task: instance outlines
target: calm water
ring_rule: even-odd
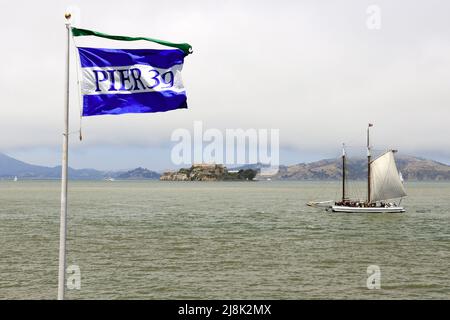
[[[80,265],[82,277],[81,290],[68,291],[67,297],[71,299],[251,299],[299,299],[336,298],[379,299],[450,298],[450,183],[407,183],[410,196],[403,202],[408,211],[404,214],[374,214],[370,215],[330,214],[305,206],[305,202],[314,199],[333,199],[339,192],[339,183],[309,182],[204,183],[152,182],[119,182],[71,182],[68,229],[68,264]],[[0,299],[52,299],[56,297],[59,223],[59,183],[36,181],[4,182],[0,183]],[[367,267],[373,263],[381,268],[381,290],[366,289]]]

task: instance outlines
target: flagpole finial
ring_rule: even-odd
[[[65,19],[69,22],[72,16],[70,12],[66,12],[64,16],[65,16]]]

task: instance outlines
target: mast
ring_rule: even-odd
[[[371,126],[372,128],[373,124],[369,123],[367,129],[367,150],[368,168],[368,177],[367,182],[368,180],[368,189],[367,200],[367,204],[370,204],[371,202],[370,193],[371,195],[371,170],[370,166],[371,162],[370,140],[370,128]]]
[[[345,149],[345,145],[343,142],[342,147],[342,200],[343,202],[346,198],[345,182],[346,176],[346,156]]]

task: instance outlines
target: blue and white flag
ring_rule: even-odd
[[[87,116],[111,114],[164,112],[170,110],[187,108],[187,101],[186,92],[182,81],[181,74],[186,53],[185,47],[164,50],[156,49],[113,49],[78,47],[81,71],[81,90],[83,109],[82,115]],[[129,39],[142,40],[142,38],[134,38],[122,37],[125,39],[115,39],[129,41]],[[89,30],[75,29],[79,32]],[[120,37],[107,35],[103,37]],[[73,35],[77,34],[72,29]]]

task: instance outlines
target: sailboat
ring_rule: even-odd
[[[367,200],[352,200],[347,196],[346,189],[346,158],[345,145],[343,145],[342,162],[342,197],[340,201],[337,201],[332,205],[325,206],[327,211],[335,212],[358,213],[400,213],[405,212],[404,208],[394,202],[389,202],[393,199],[401,199],[407,195],[403,185],[403,179],[397,168],[394,155],[398,151],[394,150],[388,150],[380,156],[373,160],[372,159],[370,143],[370,129],[373,125],[369,124],[367,130],[367,166],[368,170],[367,181]],[[327,202],[319,202],[317,203],[311,202],[307,205],[314,206],[319,206]]]
[[[18,180],[18,177],[16,175],[13,180],[15,182],[19,181]]]

